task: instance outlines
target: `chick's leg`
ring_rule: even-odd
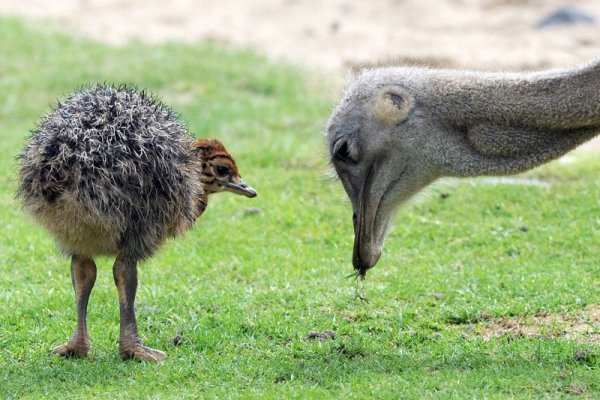
[[[96,279],[96,265],[92,258],[84,256],[73,255],[71,265],[71,274],[73,286],[75,291],[77,308],[77,325],[75,331],[67,343],[61,345],[55,348],[53,352],[64,357],[79,357],[84,356],[89,352],[90,346],[89,336],[87,331],[86,318],[88,301]]]
[[[153,361],[159,361],[167,357],[164,352],[146,347],[139,338],[134,307],[137,285],[137,261],[120,255],[116,259],[113,269],[114,280],[118,290],[119,295],[120,313],[120,338],[119,342],[120,352],[121,359],[133,359]]]

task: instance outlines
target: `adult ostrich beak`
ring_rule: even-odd
[[[361,277],[365,276],[368,269],[373,268],[380,258],[382,241],[378,243],[376,231],[379,227],[381,221],[377,221],[377,216],[378,206],[381,199],[372,202],[372,189],[374,177],[374,164],[372,164],[367,171],[364,183],[359,196],[358,210],[353,214],[354,236],[354,241],[352,262],[354,268]]]
[[[360,229],[365,226],[361,219],[357,218],[355,213],[354,216],[355,224],[354,222],[355,237],[354,242],[352,264],[358,275],[364,278],[368,269],[374,267],[378,261],[381,255],[381,249],[372,250],[365,245],[366,239],[364,238],[368,235],[363,234],[364,229]]]

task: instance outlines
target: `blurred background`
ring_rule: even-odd
[[[0,14],[26,16],[55,23],[64,31],[117,45],[123,45],[132,40],[154,43],[173,41],[197,42],[212,41],[232,46],[250,47],[269,56],[331,71],[380,61],[499,70],[507,69],[516,70],[564,67],[586,61],[600,54],[600,2],[593,0],[328,0],[174,0],[170,1],[154,0],[1,0]]]

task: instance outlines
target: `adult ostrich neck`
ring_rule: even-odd
[[[432,71],[425,89],[424,102],[437,118],[449,123],[459,135],[447,135],[446,139],[448,146],[440,151],[439,161],[443,167],[443,174],[452,176],[502,175],[522,172],[556,158],[597,135],[600,128],[600,61],[577,69],[523,74],[482,73],[447,71]]]

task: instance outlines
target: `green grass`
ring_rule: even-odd
[[[339,183],[328,178],[323,133],[326,119],[337,97],[327,78],[288,66],[275,65],[248,51],[232,51],[209,45],[192,46],[176,44],[154,47],[138,44],[118,49],[61,35],[14,20],[0,20],[2,51],[0,58],[0,224],[0,398],[123,398],[380,398],[475,398],[599,396],[599,347],[558,337],[507,336],[484,341],[469,324],[481,319],[553,313],[572,315],[600,301],[600,160],[582,156],[573,164],[552,163],[528,174],[551,186],[493,186],[482,180],[446,182],[433,187],[428,197],[401,210],[380,262],[359,289],[355,280],[349,279],[352,242],[351,211]],[[167,351],[170,357],[161,364],[123,362],[117,357],[118,306],[109,259],[99,259],[98,280],[91,298],[88,321],[94,349],[86,360],[61,360],[49,352],[70,335],[74,326],[75,310],[67,260],[58,255],[50,237],[25,216],[14,201],[15,158],[36,121],[54,101],[80,85],[90,82],[130,82],[152,90],[178,111],[197,136],[220,138],[235,156],[244,177],[260,194],[252,200],[225,194],[213,196],[206,214],[184,238],[167,243],[158,255],[141,266],[137,306],[139,327],[147,344]],[[308,331],[334,330],[338,336],[328,341],[308,340]],[[357,288],[370,299],[366,305],[356,298]],[[177,333],[184,337],[181,347],[170,342]]]

